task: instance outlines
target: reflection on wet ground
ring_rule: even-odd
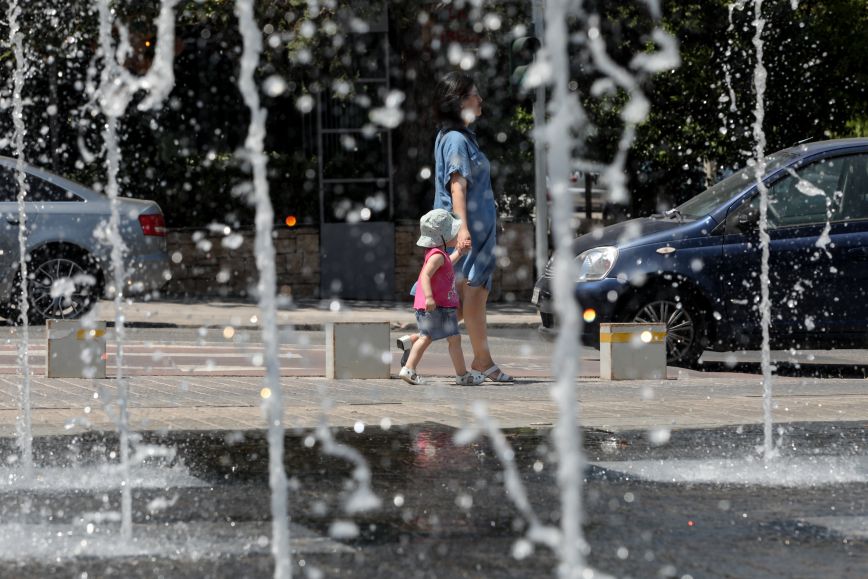
[[[758,426],[695,431],[605,433],[584,431],[588,458],[585,532],[590,545],[589,562],[597,569],[619,577],[866,577],[868,570],[868,479],[840,484],[788,487],[751,485],[650,482],[625,473],[630,462],[745,458],[754,455],[762,436]],[[290,476],[296,576],[376,578],[555,577],[555,554],[541,546],[529,552],[514,548],[526,527],[505,492],[499,463],[487,440],[461,447],[453,443],[454,429],[422,424],[403,429],[336,432],[338,439],[364,453],[372,469],[374,489],[384,501],[379,511],[350,516],[341,507],[351,488],[350,464],[324,455],[308,431],[287,435],[287,469]],[[198,433],[145,434],[141,443],[170,445],[196,483],[134,491],[137,549],[108,548],[99,540],[113,540],[111,515],[118,510],[119,493],[93,489],[0,490],[0,537],[10,533],[63,536],[55,559],[20,537],[12,557],[0,545],[0,577],[158,577],[270,577],[267,446],[262,432],[224,434]],[[556,525],[560,515],[555,478],[556,462],[548,431],[526,429],[507,433],[530,501],[541,520]],[[868,440],[864,424],[792,424],[779,433],[784,457],[835,457],[865,462]],[[116,450],[116,437],[84,436],[36,439],[38,462],[42,467],[100,464]],[[0,441],[0,459],[11,457],[13,440]],[[89,555],[81,540],[97,545]]]
[[[831,378],[851,379],[856,378],[868,378],[868,365],[847,363],[843,362],[829,363],[814,362],[806,363],[783,361],[778,361],[773,364],[776,375],[792,377]],[[761,364],[757,362],[744,362],[732,363],[709,361],[702,364],[701,369],[706,372],[729,372],[745,374],[762,374]]]

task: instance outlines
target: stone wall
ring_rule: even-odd
[[[258,278],[253,248],[254,234],[253,230],[227,233],[217,230],[174,229],[169,231],[167,241],[172,264],[172,278],[165,291],[168,296],[242,298],[253,296]],[[290,229],[280,229],[274,232],[278,293],[298,299],[320,298],[319,228],[301,226]],[[498,262],[491,299],[495,301],[527,301],[530,297],[534,281],[534,234],[533,223],[506,223],[498,235]],[[387,299],[410,301],[409,290],[415,281],[424,256],[424,249],[415,245],[418,234],[418,223],[400,223],[395,225],[395,294]]]
[[[172,278],[164,292],[170,296],[242,298],[255,295],[255,290],[258,279],[254,250],[255,231],[232,232],[227,235],[221,231],[175,229],[168,232],[167,242],[172,268]],[[319,229],[314,227],[297,227],[292,229],[281,229],[274,232],[276,274],[279,293],[299,299],[319,297]]]

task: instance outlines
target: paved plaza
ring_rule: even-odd
[[[398,379],[380,380],[332,380],[310,375],[281,377],[288,427],[310,428],[320,422],[325,407],[329,423],[336,426],[372,425],[433,423],[455,428],[467,424],[474,401],[481,400],[503,428],[548,427],[557,420],[557,411],[550,392],[554,384],[546,354],[503,360],[504,368],[520,377],[515,384],[490,384],[474,387],[456,386],[450,382],[447,355],[432,348],[430,364],[441,364],[426,386],[411,386]],[[598,360],[583,360],[575,386],[578,400],[577,415],[585,427],[612,431],[660,428],[699,428],[762,423],[761,376],[734,372],[699,372],[669,367],[667,381],[599,381]],[[264,428],[261,393],[263,386],[262,369],[215,368],[201,376],[189,371],[167,376],[140,370],[125,379],[129,385],[131,421],[134,429],[152,431],[191,430],[247,430]],[[100,380],[44,378],[42,367],[35,367],[31,380],[34,435],[74,434],[89,430],[113,430],[117,383],[115,378]],[[774,381],[774,422],[811,422],[868,421],[868,380],[775,376]],[[245,303],[194,304],[164,302],[136,304],[125,309],[132,338],[139,327],[158,332],[172,328],[188,328],[192,331],[229,326],[255,334],[257,306]],[[404,304],[307,302],[280,311],[279,322],[285,327],[321,329],[328,321],[388,321],[395,332],[412,324],[412,314]],[[490,319],[493,327],[521,329],[526,337],[516,342],[532,341],[537,318],[533,307],[520,304],[493,304]],[[0,436],[14,436],[21,378],[12,364],[0,378]],[[99,311],[101,319],[112,320],[111,303],[103,302]],[[398,373],[398,353],[392,360],[392,377]],[[316,363],[304,371],[307,375],[321,372]],[[15,335],[9,334],[6,349],[15,348]]]
[[[557,419],[557,409],[550,396],[553,380],[521,380],[514,385],[454,386],[445,378],[433,378],[427,386],[411,386],[399,380],[327,380],[323,378],[282,378],[287,427],[313,428],[322,417],[325,402],[328,406],[328,422],[334,426],[379,425],[384,419],[394,425],[428,423],[459,427],[469,422],[473,401],[485,401],[490,415],[506,428],[551,426]],[[588,379],[576,380],[576,392],[580,402],[577,412],[583,426],[611,431],[662,428],[699,428],[762,423],[761,387],[757,376],[699,377],[686,373],[671,380],[610,382]],[[138,430],[235,430],[264,429],[261,407],[263,382],[261,377],[135,377],[129,378],[131,424]],[[116,380],[51,379],[32,377],[32,391],[34,435],[70,434],[92,429],[114,430]],[[774,422],[868,421],[868,384],[863,380],[777,378],[776,383]],[[0,379],[0,436],[15,436],[19,378],[6,375]]]
[[[502,429],[530,501],[542,518],[555,524],[561,510],[551,433],[558,418],[551,367],[553,344],[538,336],[534,309],[520,305],[494,305],[490,342],[503,367],[518,378],[515,384],[453,385],[446,347],[433,346],[423,361],[427,384],[414,387],[396,378],[400,352],[392,351],[391,379],[331,380],[324,378],[324,324],[333,321],[388,322],[392,341],[414,324],[404,305],[312,302],[280,310],[281,340],[280,367],[287,433],[284,459],[291,482],[292,561],[298,576],[482,578],[555,576],[557,556],[542,546],[520,558],[514,556],[523,523],[503,484],[504,465],[487,436],[467,444],[456,442],[456,429],[476,424],[480,403]],[[129,390],[129,417],[140,449],[172,449],[171,469],[152,459],[133,494],[134,542],[118,547],[116,522],[84,522],[121,513],[111,457],[118,443],[117,356],[109,328],[106,380],[45,378],[45,332],[35,327],[31,335],[31,392],[33,432],[44,490],[8,488],[0,495],[0,576],[31,578],[58,576],[153,577],[266,577],[272,575],[267,428],[262,405],[266,391],[256,307],[245,303],[193,304],[163,302],[130,306],[122,376]],[[752,459],[762,438],[763,398],[756,353],[714,354],[702,372],[669,367],[666,380],[606,381],[599,379],[599,354],[584,348],[574,386],[588,463],[583,502],[590,565],[622,577],[836,577],[862,579],[865,575],[866,491],[863,477],[830,486],[785,488],[735,484],[680,484],[636,477],[631,469],[689,466],[704,459],[703,467],[751,475]],[[864,350],[773,354],[780,373],[773,378],[775,438],[786,454],[773,475],[828,476],[829,464],[848,472],[864,468],[865,427],[868,423],[868,381],[864,377]],[[324,421],[335,427],[333,436],[358,452],[370,468],[372,489],[383,501],[381,508],[348,517],[340,505],[352,476],[347,462],[315,443],[314,428]],[[14,451],[22,371],[17,362],[17,328],[8,327],[0,351],[0,438],[9,457]],[[99,319],[112,320],[110,304],[100,304]],[[107,459],[110,466],[94,479],[87,468],[100,468]]]

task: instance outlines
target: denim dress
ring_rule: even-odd
[[[486,287],[490,292],[496,263],[495,255],[496,239],[496,205],[491,183],[489,161],[480,149],[473,132],[452,130],[438,133],[435,143],[435,188],[434,209],[441,208],[453,213],[452,199],[449,186],[452,174],[457,172],[467,180],[466,203],[468,226],[472,242],[472,249],[455,264],[456,276],[467,280],[471,287]]]

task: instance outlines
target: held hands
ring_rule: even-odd
[[[462,225],[458,232],[457,239],[456,247],[462,255],[470,251],[472,247],[471,237],[468,228],[464,225]]]
[[[431,312],[437,309],[436,303],[434,299],[430,297],[429,297],[427,298],[426,299],[426,311]]]

